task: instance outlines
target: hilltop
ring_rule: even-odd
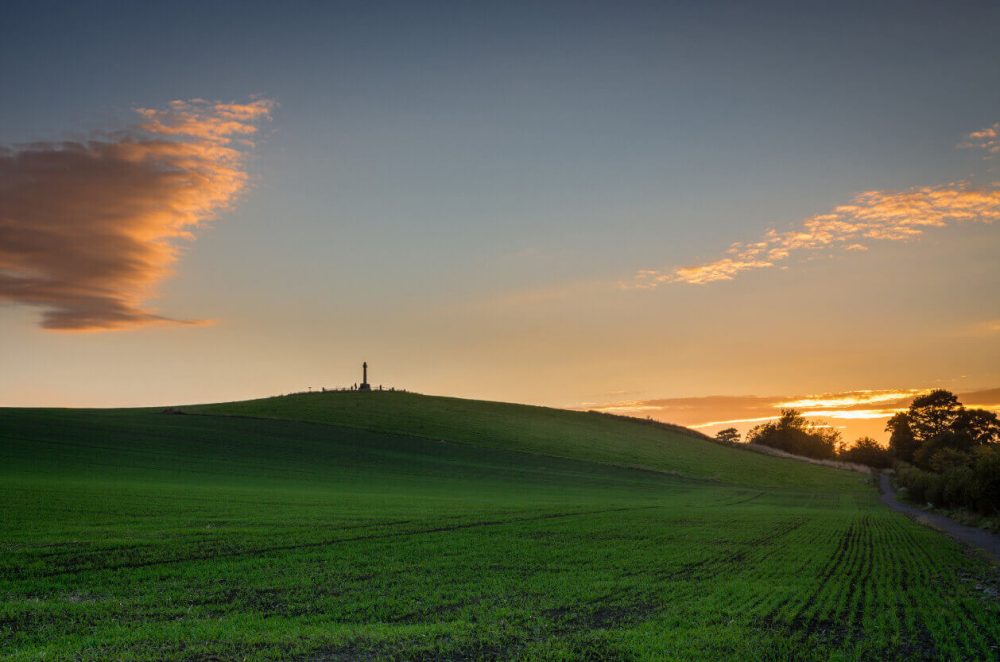
[[[236,402],[181,407],[188,413],[304,421],[358,428],[371,431],[409,435],[482,447],[537,454],[675,474],[682,476],[734,484],[784,487],[842,489],[864,484],[864,478],[821,469],[790,460],[769,457],[714,443],[701,434],[679,426],[652,424],[647,421],[592,412],[582,412],[526,405],[394,392],[333,392],[307,393]]]

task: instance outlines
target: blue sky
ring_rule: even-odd
[[[0,24],[0,145],[77,140],[129,126],[135,108],[163,108],[172,100],[244,101],[256,95],[276,103],[245,163],[251,184],[215,221],[198,229],[149,301],[166,316],[216,320],[206,328],[155,327],[101,334],[54,334],[36,328],[37,307],[0,303],[0,332],[8,373],[0,398],[10,403],[132,404],[243,397],[323,383],[349,383],[362,357],[395,370],[385,377],[422,390],[560,405],[612,400],[624,381],[638,398],[738,392],[764,394],[866,388],[917,388],[959,379],[978,363],[971,387],[991,388],[999,374],[994,336],[973,341],[950,362],[934,354],[919,370],[920,348],[947,342],[922,337],[931,319],[970,329],[1000,316],[988,293],[996,284],[996,225],[960,224],[902,244],[876,243],[866,254],[803,261],[709,286],[671,285],[645,294],[616,288],[640,269],[663,270],[715,260],[734,242],[753,242],[770,228],[786,229],[870,190],[898,190],[963,181],[983,187],[998,179],[996,161],[957,146],[968,134],[1000,121],[1000,10],[995,3],[428,3],[6,2]],[[807,321],[767,312],[782,299],[812,310]],[[725,325],[725,315],[740,315],[745,341],[708,329]],[[908,283],[927,294],[919,310],[905,304]],[[92,381],[95,365],[110,371],[99,388]],[[878,360],[850,347],[856,335]],[[785,363],[770,367],[754,356],[772,356]],[[816,359],[817,345],[838,359]],[[882,335],[856,326],[878,322]]]

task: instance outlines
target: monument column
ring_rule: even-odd
[[[367,378],[367,362],[363,362],[363,380],[359,388],[360,391],[370,391],[371,389],[368,383]]]

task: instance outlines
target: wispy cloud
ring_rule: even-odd
[[[631,287],[651,288],[670,283],[704,284],[731,280],[745,271],[774,267],[795,253],[828,250],[866,251],[871,241],[902,241],[920,237],[927,228],[938,228],[960,222],[978,222],[989,223],[1000,219],[1000,187],[973,188],[967,182],[939,187],[923,187],[902,191],[868,191],[855,196],[850,203],[835,207],[831,212],[807,218],[795,229],[783,232],[769,230],[761,240],[751,243],[736,242],[727,251],[727,256],[710,262],[664,270],[646,269],[636,273]]]
[[[984,158],[991,158],[995,155],[1000,154],[1000,121],[989,127],[970,133],[959,146],[965,148],[980,149],[985,152]]]
[[[274,104],[266,99],[242,103],[218,103],[194,100],[173,102],[165,109],[138,108],[139,121],[126,129],[87,141],[34,143],[10,148],[0,147],[0,300],[43,308],[42,328],[69,331],[117,330],[158,323],[193,323],[165,318],[142,305],[153,293],[153,287],[169,274],[178,256],[177,240],[193,238],[193,230],[231,206],[247,185],[245,154],[260,121],[269,117]]]
[[[638,271],[630,282],[622,286],[630,288],[651,289],[665,284],[682,283],[699,285],[732,280],[744,272],[775,267],[797,253],[839,250],[848,251],[867,251],[873,241],[903,241],[918,238],[929,228],[939,228],[962,222],[992,223],[1000,218],[1000,183],[995,182],[985,187],[975,187],[967,181],[937,186],[923,186],[900,191],[875,190],[859,193],[848,203],[833,208],[830,212],[805,218],[796,228],[786,231],[768,230],[759,241],[733,243],[722,258],[701,263],[664,269],[645,269]],[[970,133],[960,146],[985,150],[988,156],[1000,153],[1000,122],[990,127]]]
[[[810,408],[815,409],[820,408],[841,407],[861,408],[878,403],[896,403],[907,401],[919,393],[922,389],[905,389],[903,390],[870,390],[852,391],[834,394],[812,395],[786,401],[777,402],[772,405],[776,408]]]

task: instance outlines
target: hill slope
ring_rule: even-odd
[[[529,407],[397,394],[347,393],[184,408],[200,415],[166,415],[157,410],[0,410],[0,659],[270,660],[369,659],[992,659],[1000,644],[999,575],[948,539],[885,509],[858,475],[728,448],[676,432],[615,418]],[[655,472],[617,464],[654,465]]]
[[[630,467],[639,467],[691,477],[746,485],[794,487],[800,489],[853,489],[866,483],[865,477],[734,449],[710,442],[696,434],[614,416],[524,405],[480,401],[397,392],[328,392],[292,395],[240,402],[184,407],[187,412],[319,422],[356,427],[368,430],[423,436],[432,439]]]
[[[350,493],[361,491],[414,498],[471,493],[480,502],[497,498],[506,503],[519,500],[550,501],[606,500],[627,493],[627,499],[662,496],[664,490],[692,485],[692,481],[675,475],[629,469],[571,459],[445,442],[414,436],[309,422],[192,415],[178,416],[140,410],[0,410],[0,476],[12,480],[92,481],[96,477],[106,484],[168,484],[180,487],[242,488]]]

